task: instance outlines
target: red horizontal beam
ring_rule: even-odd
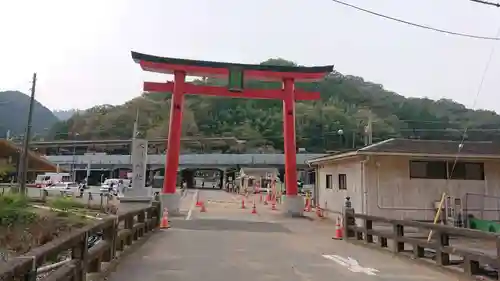
[[[184,89],[186,94],[194,94],[210,96],[217,96],[235,98],[260,99],[284,99],[284,91],[280,89],[245,89],[241,92],[235,92],[229,91],[226,87],[212,86],[196,85],[189,83],[185,83]],[[155,82],[144,82],[144,91],[149,92],[173,92],[174,88],[174,82],[161,83]],[[295,93],[295,100],[316,100],[320,99],[320,92],[307,92],[296,88]]]
[[[147,61],[140,61],[139,63],[142,69],[146,71],[161,73],[172,74],[176,71],[184,71],[188,76],[211,77],[227,77],[230,71],[226,68],[216,68],[200,66],[167,64]],[[291,72],[281,72],[258,70],[244,70],[244,75],[245,79],[250,79],[266,81],[281,81],[286,78],[291,78],[297,81],[319,81],[325,78],[326,73],[313,73]]]

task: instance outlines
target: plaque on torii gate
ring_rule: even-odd
[[[164,182],[161,197],[162,206],[167,208],[172,213],[178,213],[180,195],[176,193],[177,172],[179,161],[181,129],[184,98],[186,94],[217,96],[232,98],[263,99],[277,99],[283,101],[283,123],[285,159],[285,183],[286,189],[285,212],[293,216],[302,215],[303,199],[298,195],[297,178],[295,118],[295,100],[317,100],[321,98],[319,92],[308,92],[295,88],[295,82],[313,82],[322,80],[329,73],[333,71],[333,65],[312,67],[301,67],[243,64],[204,61],[162,57],[132,52],[132,58],[146,71],[169,74],[174,74],[174,81],[162,83],[152,82],[144,82],[144,91],[152,93],[172,93],[171,107]],[[186,82],[186,76],[210,77],[228,79],[228,87],[220,86],[197,85]],[[282,82],[282,89],[246,89],[244,82],[248,80],[275,81]]]

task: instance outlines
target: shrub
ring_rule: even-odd
[[[0,197],[0,225],[5,226],[9,226],[15,223],[28,223],[32,221],[38,216],[27,207],[29,207],[27,198],[21,195],[17,194],[9,194],[4,196]]]

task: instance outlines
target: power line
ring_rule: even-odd
[[[482,4],[490,5],[493,6],[500,7],[500,3],[495,3],[486,1],[478,0],[471,0],[469,1],[476,2]]]
[[[390,20],[416,27],[446,34],[463,37],[486,40],[493,40],[498,41],[500,38],[496,37],[491,37],[481,36],[470,34],[451,31],[446,30],[433,27],[426,25],[416,23],[389,16],[370,10],[351,4],[338,0],[329,0],[335,3],[343,5],[357,10]]]
[[[483,85],[488,71],[492,61],[496,48],[496,44],[493,44],[490,51],[488,58],[482,73],[480,82],[473,102],[472,109],[474,110],[476,106],[479,96],[481,93],[483,89]],[[469,128],[470,127],[466,127],[464,130],[462,138],[452,167],[451,172],[449,176],[451,179],[451,175],[452,175],[457,163],[460,156],[460,153],[467,135]],[[499,25],[495,36],[497,37],[500,36],[500,25]]]

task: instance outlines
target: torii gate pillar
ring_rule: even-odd
[[[160,195],[161,205],[167,207],[169,214],[175,216],[179,214],[180,194],[176,192],[177,172],[179,163],[180,147],[180,141],[182,130],[182,119],[184,103],[184,89],[186,74],[184,71],[174,71],[174,87],[171,102],[169,128],[167,144],[167,152],[165,166],[165,170],[163,186],[163,191]]]
[[[298,195],[297,178],[296,147],[295,111],[295,98],[294,79],[287,78],[283,80],[284,99],[283,100],[283,125],[284,145],[285,167],[285,178],[286,198],[284,202],[285,212],[291,216],[302,216],[303,212],[303,198]]]

